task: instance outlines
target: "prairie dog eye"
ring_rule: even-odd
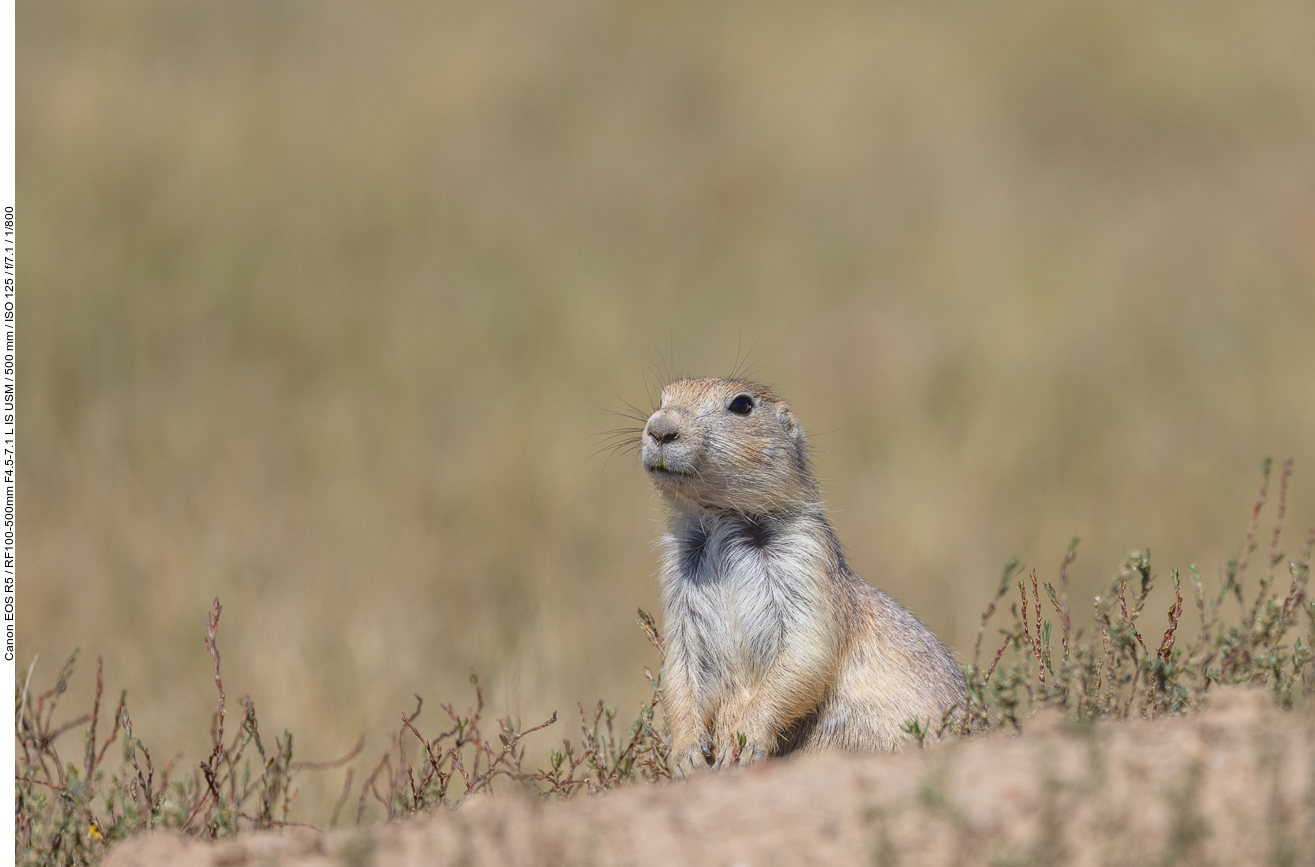
[[[729,410],[738,414],[745,415],[749,414],[754,407],[754,403],[751,397],[747,394],[742,393],[735,396],[728,407]]]

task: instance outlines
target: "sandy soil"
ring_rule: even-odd
[[[111,852],[106,867],[321,865],[684,865],[1024,865],[1315,864],[1315,714],[1278,711],[1262,692],[1231,690],[1218,693],[1203,711],[1183,718],[1074,727],[1057,714],[1039,714],[1021,736],[996,736],[889,755],[830,755],[803,757],[681,784],[638,786],[609,795],[549,804],[513,796],[473,800],[456,811],[423,820],[329,833],[256,834],[211,844],[162,835],[129,840]]]

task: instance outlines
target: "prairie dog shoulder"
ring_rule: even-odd
[[[644,469],[670,506],[660,574],[667,640],[665,708],[672,731],[672,766],[682,777],[704,766],[722,767],[798,750],[896,748],[904,721],[937,717],[962,700],[964,686],[957,662],[928,629],[898,603],[853,575],[822,510],[819,487],[811,471],[806,435],[788,405],[763,385],[736,379],[686,379],[668,383],[640,438]]]

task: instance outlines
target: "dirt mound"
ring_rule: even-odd
[[[1023,736],[995,736],[888,755],[830,755],[803,757],[681,784],[638,786],[611,795],[552,803],[511,796],[473,800],[455,812],[392,825],[329,833],[254,834],[210,844],[161,835],[130,840],[111,852],[105,867],[311,865],[610,865],[1071,864],[1075,865],[1260,864],[1315,865],[1315,716],[1308,711],[1282,712],[1261,692],[1234,689],[1216,693],[1207,709],[1181,718],[1074,726],[1056,713],[1036,716]]]

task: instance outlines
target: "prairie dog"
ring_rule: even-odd
[[[680,379],[663,387],[660,406],[647,421],[640,438],[643,467],[670,506],[660,577],[665,620],[664,707],[672,735],[671,768],[681,778],[704,768],[750,763],[794,751],[896,749],[903,737],[901,726],[910,719],[937,720],[965,696],[961,670],[949,650],[909,611],[853,574],[822,511],[819,486],[811,471],[806,436],[789,407],[766,387],[742,379]]]

